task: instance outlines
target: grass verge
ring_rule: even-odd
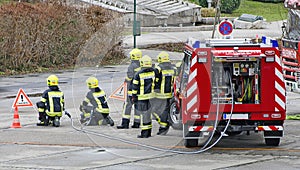
[[[278,21],[287,19],[287,12],[288,12],[287,8],[284,8],[284,4],[282,3],[273,3],[261,2],[250,0],[242,0],[241,3],[240,7],[231,14],[221,14],[222,16],[227,17],[238,17],[242,14],[250,14],[254,15],[261,16],[269,22],[276,21]]]

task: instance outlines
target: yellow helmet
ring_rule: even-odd
[[[86,81],[88,88],[94,88],[98,87],[98,79],[95,77],[89,77]]]
[[[138,60],[142,58],[142,51],[136,48],[134,49],[130,52],[130,56],[131,60]]]
[[[50,86],[57,86],[58,84],[58,77],[55,75],[50,75],[47,79],[47,85]]]
[[[152,67],[152,59],[147,55],[143,56],[140,60],[140,66],[143,67]]]
[[[170,62],[169,55],[167,52],[163,51],[159,53],[157,57],[158,63],[169,62]]]

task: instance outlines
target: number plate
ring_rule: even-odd
[[[249,119],[249,115],[247,114],[232,114],[231,118],[231,119],[235,120],[240,119]],[[223,114],[223,119],[230,119],[230,116],[231,114]]]

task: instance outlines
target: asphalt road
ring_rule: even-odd
[[[158,124],[153,120],[153,128],[152,137],[145,139],[136,138],[140,131],[139,129],[132,129],[118,130],[115,126],[85,127],[80,125],[78,119],[80,113],[78,107],[88,89],[85,85],[85,80],[92,75],[96,76],[100,81],[100,85],[109,95],[124,81],[127,66],[125,61],[123,65],[102,67],[84,68],[77,67],[73,70],[55,72],[60,80],[60,88],[65,93],[66,107],[72,116],[72,122],[66,115],[61,118],[61,127],[36,127],[38,113],[35,107],[20,107],[18,113],[22,128],[11,128],[14,112],[11,108],[19,88],[23,89],[34,104],[41,98],[37,97],[47,88],[45,80],[49,74],[31,74],[0,78],[0,169],[101,169],[115,169],[119,170],[136,169],[208,169],[300,169],[300,150],[299,121],[289,119],[285,123],[285,135],[279,147],[266,147],[261,133],[252,133],[248,136],[244,134],[231,137],[223,137],[220,142],[210,149],[206,151],[200,148],[183,148],[182,131],[171,129],[166,136],[157,136]],[[287,96],[287,114],[294,114],[299,113],[300,94],[289,92]],[[123,102],[115,99],[108,99],[111,111],[111,116],[115,121],[116,126],[120,123]],[[172,39],[180,40],[182,36],[190,33],[176,33],[164,34],[150,33],[146,36],[162,35],[158,41],[163,42]],[[144,54],[155,56],[159,51],[144,50]],[[172,53],[172,60],[180,59],[182,55],[177,53]],[[208,35],[210,32],[193,32],[192,35]],[[130,37],[126,37],[123,42],[129,44]],[[144,45],[150,43],[144,41]],[[271,31],[260,30],[267,32]]]

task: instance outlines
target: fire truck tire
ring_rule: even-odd
[[[171,105],[170,103],[169,118],[169,122],[173,129],[178,130],[182,130],[183,128],[182,120],[181,118],[181,114],[178,108],[177,107],[176,103],[174,99],[173,99],[170,101]]]
[[[185,139],[184,142],[184,146],[189,148],[190,147],[197,147],[198,145],[198,139]]]
[[[265,138],[265,142],[267,146],[278,146],[280,142],[280,138]]]

